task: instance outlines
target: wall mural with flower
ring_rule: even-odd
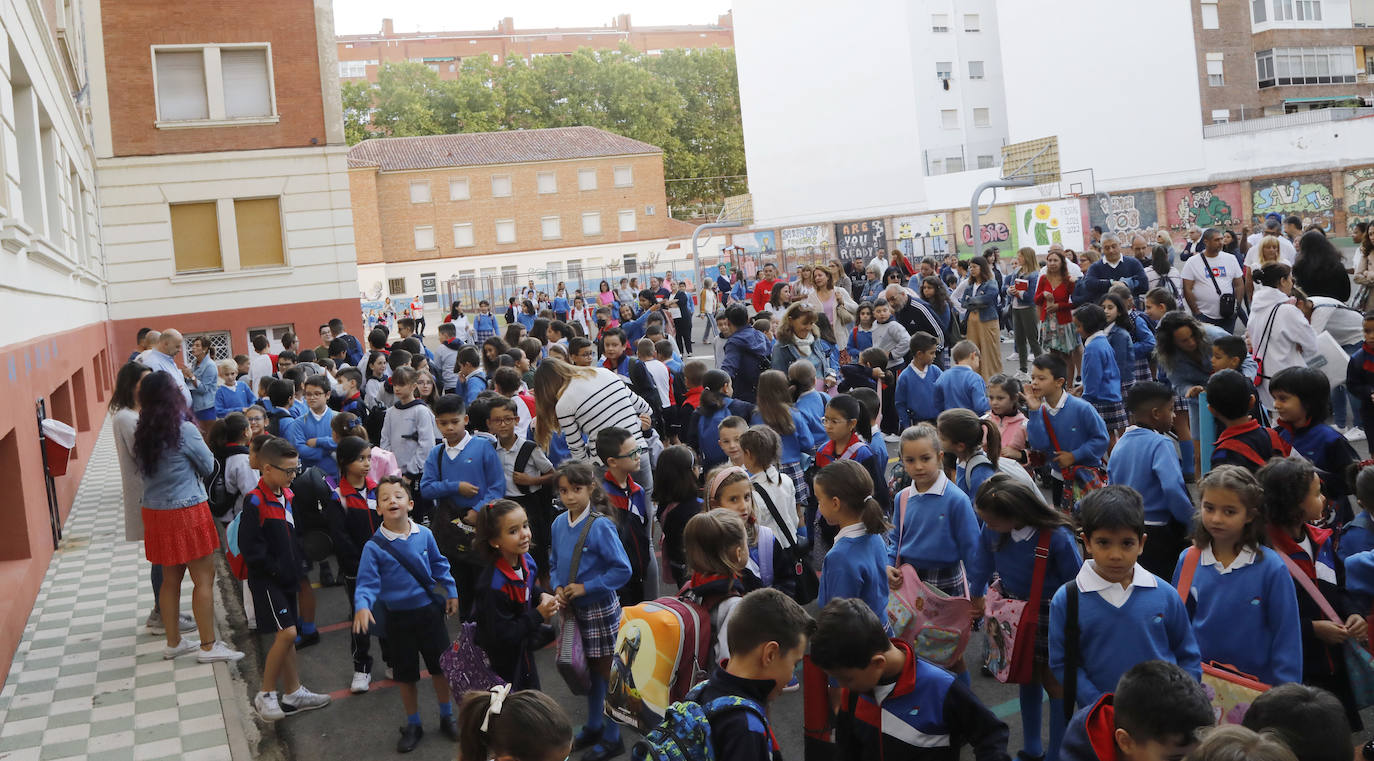
[[[1078,199],[1071,198],[1016,205],[1013,217],[1016,227],[1016,239],[1020,247],[1033,247],[1037,254],[1044,256],[1051,244],[1058,243],[1067,249],[1078,250],[1083,249],[1083,229],[1081,207]]]

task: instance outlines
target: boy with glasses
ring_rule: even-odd
[[[621,607],[627,607],[657,597],[656,590],[648,588],[648,566],[653,560],[650,550],[650,523],[652,516],[645,490],[633,480],[632,474],[639,468],[643,451],[638,439],[625,429],[607,426],[598,432],[596,438],[596,450],[606,465],[603,487],[613,508],[610,512],[631,567],[631,579],[618,591]]]
[[[288,426],[286,436],[300,454],[300,463],[306,467],[319,467],[329,478],[337,480],[339,476],[338,466],[332,454],[335,448],[331,423],[335,412],[327,406],[330,394],[330,382],[322,375],[314,375],[304,381],[304,394],[307,411]]]
[[[532,441],[526,439],[517,432],[521,402],[511,398],[492,399],[487,421],[487,429],[496,439],[496,451],[505,475],[505,497],[524,506],[531,532],[531,554],[535,560],[543,588],[550,588],[547,583],[549,546],[551,541],[552,504],[549,486],[556,477],[553,466],[546,454]]]

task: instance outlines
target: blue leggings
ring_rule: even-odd
[[[150,578],[151,584],[154,594],[154,611],[160,610],[160,591],[163,580],[163,566],[156,564],[151,565]]]

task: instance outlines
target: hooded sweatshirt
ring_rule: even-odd
[[[738,330],[727,339],[724,349],[724,356],[720,369],[728,374],[733,380],[734,398],[752,403],[755,399],[758,379],[762,371],[761,363],[770,362],[771,354],[764,334],[747,325]]]
[[[1274,401],[1269,389],[1269,379],[1283,369],[1307,366],[1302,354],[1313,352],[1317,347],[1317,336],[1301,310],[1291,303],[1290,297],[1277,288],[1256,284],[1252,301],[1251,314],[1247,327],[1247,337],[1255,355],[1261,364],[1262,381],[1259,387],[1260,402],[1267,408],[1272,409]]]

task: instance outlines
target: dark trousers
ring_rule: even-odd
[[[1230,318],[1214,318],[1198,313],[1196,316],[1200,321],[1220,327],[1228,333],[1234,333],[1235,322],[1236,318],[1234,316]]]
[[[372,673],[373,659],[370,653],[371,634],[351,632],[350,650],[355,672]],[[356,576],[343,575],[344,584],[348,600],[350,620],[356,612],[354,605],[356,586]],[[383,638],[380,642],[383,661],[388,661],[386,642]]]
[[[550,573],[549,562],[553,508],[546,491],[541,490],[533,494],[524,494],[514,497],[509,497],[524,507],[531,531],[531,547],[530,552],[537,566],[539,575],[546,576]]]
[[[421,496],[419,487],[421,475],[404,473],[403,478],[410,490],[413,502],[412,519],[419,523],[428,525],[432,507],[432,501]]]
[[[426,325],[426,320],[422,313],[414,316],[416,330],[416,334],[422,338],[423,338]]]
[[[1138,562],[1144,568],[1162,579],[1172,580],[1179,555],[1187,544],[1187,528],[1171,520],[1167,525],[1160,526],[1146,525],[1147,540],[1141,552]]]
[[[895,404],[895,384],[884,384],[881,399],[881,431],[886,434],[900,434],[900,420]]]
[[[674,319],[677,346],[681,354],[687,355],[692,353],[692,317],[681,317]]]

